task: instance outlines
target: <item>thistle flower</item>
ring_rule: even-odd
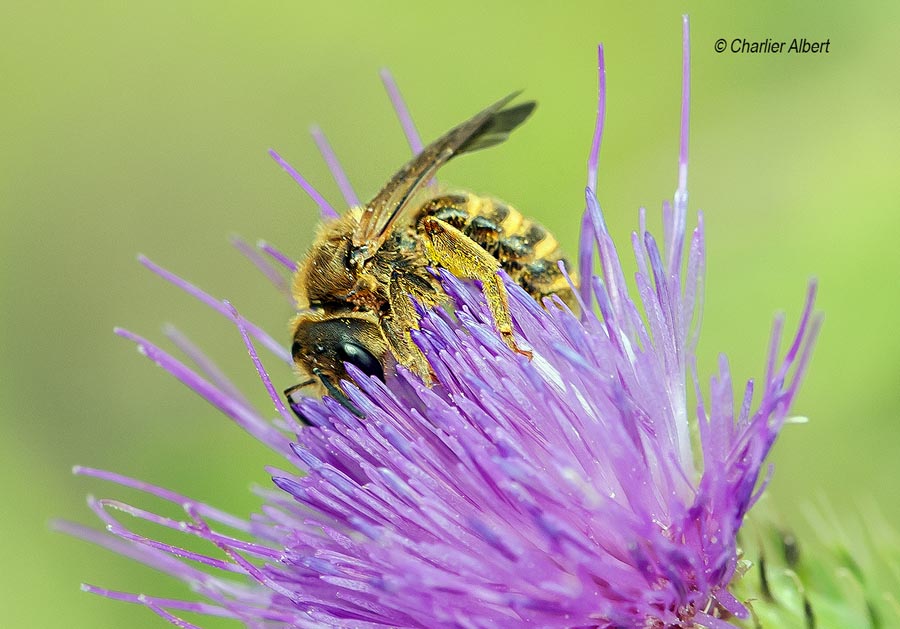
[[[631,243],[637,262],[637,298],[632,297],[595,193],[605,94],[603,52],[600,47],[600,103],[591,153],[580,256],[582,314],[576,315],[557,300],[544,309],[506,278],[517,337],[534,352],[532,361],[510,351],[496,333],[480,291],[443,271],[439,274],[453,307],[421,311],[421,328],[413,334],[438,379],[431,389],[401,369],[383,383],[347,366],[355,381],[344,386],[356,413],[333,399],[305,399],[286,409],[255,350],[260,343],[289,363],[288,351],[230,307],[146,260],[149,267],[234,320],[282,421],[273,422],[252,406],[203,356],[178,336],[175,340],[199,365],[203,376],[145,339],[120,330],[153,360],[287,459],[294,471],[271,470],[274,488],[260,491],[266,502],[262,513],[245,520],[161,488],[109,472],[77,467],[75,471],[139,489],[183,507],[187,518],[179,521],[112,500],[91,500],[91,506],[115,537],[68,524],[60,526],[162,570],[189,584],[205,601],[178,601],[84,586],[88,591],[142,604],[180,627],[195,626],[175,616],[181,610],[233,618],[249,626],[418,627],[729,627],[750,612],[728,589],[740,563],[735,539],[746,514],[764,489],[760,473],[795,396],[822,318],[813,314],[815,286],[810,286],[798,329],[784,358],[778,358],[783,322],[776,319],[763,380],[748,382],[736,410],[727,361],[722,358],[707,397],[702,393],[694,355],[702,307],[705,249],[702,215],[687,236],[688,32],[684,22],[684,70],[678,184],[673,203],[663,205],[663,246],[646,230],[644,210]],[[219,550],[207,555],[139,535],[112,516],[114,510],[206,540]],[[262,254],[239,245],[271,275],[270,258],[291,271],[293,263],[265,244]],[[349,202],[355,198],[321,135],[316,136]],[[401,105],[401,118],[414,149],[418,138]],[[313,188],[275,154],[294,177],[315,196]],[[314,426],[301,429],[291,409]],[[600,275],[593,275],[594,257],[599,257]],[[323,214],[334,213],[323,199]]]

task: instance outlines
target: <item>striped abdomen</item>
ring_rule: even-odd
[[[498,200],[467,193],[452,193],[433,198],[423,204],[414,220],[418,221],[427,216],[432,216],[457,228],[497,259],[504,270],[521,286],[539,302],[545,297],[555,294],[571,307],[575,308],[575,301],[570,286],[558,267],[558,263],[561,259],[573,280],[577,281],[568,263],[563,257],[556,238],[540,225],[526,218],[514,208]]]

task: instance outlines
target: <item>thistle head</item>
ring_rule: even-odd
[[[441,270],[439,279],[451,302],[448,308],[423,309],[413,337],[436,377],[433,387],[401,368],[382,381],[347,362],[346,405],[330,396],[298,400],[292,406],[312,427],[302,428],[273,385],[255,348],[263,344],[277,359],[290,363],[292,354],[232,308],[152,264],[152,268],[234,321],[277,413],[253,407],[227,380],[202,365],[192,369],[147,340],[123,331],[144,353],[284,457],[287,469],[271,469],[273,488],[260,491],[266,502],[261,513],[245,520],[151,485],[107,472],[79,468],[80,472],[141,489],[184,507],[185,520],[176,521],[107,499],[90,503],[116,538],[73,527],[68,529],[159,568],[191,584],[204,602],[175,601],[89,588],[112,597],[141,603],[180,626],[193,626],[175,616],[179,609],[231,617],[252,626],[467,626],[727,627],[750,616],[747,605],[729,589],[741,566],[736,534],[766,485],[760,478],[766,457],[788,416],[822,319],[813,312],[815,286],[811,284],[794,338],[784,355],[779,352],[783,323],[776,321],[763,378],[748,382],[735,400],[727,361],[722,358],[708,388],[698,375],[695,353],[703,297],[705,238],[702,214],[688,227],[687,199],[689,60],[685,20],[684,83],[677,185],[672,202],[662,204],[663,238],[647,232],[644,211],[630,242],[639,269],[630,290],[598,200],[596,181],[605,96],[602,47],[598,115],[588,168],[580,259],[579,315],[555,298],[542,307],[513,282],[505,281],[516,334],[532,350],[531,360],[511,350],[498,334],[480,290]],[[216,550],[206,555],[138,535],[112,515],[114,510],[207,540]],[[289,274],[294,268],[288,258],[266,246],[260,250]],[[415,152],[422,147],[403,107],[400,113]],[[312,188],[281,159],[281,164],[307,188]],[[342,184],[349,205],[356,196]]]

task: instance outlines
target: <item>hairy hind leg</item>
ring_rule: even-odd
[[[433,217],[424,217],[418,225],[429,260],[462,278],[479,280],[493,318],[495,326],[508,346],[518,353],[531,357],[531,352],[519,348],[514,339],[506,289],[497,273],[500,268],[500,262],[474,241],[450,224]]]

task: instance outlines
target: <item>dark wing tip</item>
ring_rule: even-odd
[[[496,111],[488,118],[483,127],[458,149],[457,153],[469,152],[494,146],[505,141],[511,132],[525,121],[535,109],[537,104],[534,100]],[[501,107],[520,93],[516,92],[499,102],[496,106]]]
[[[489,126],[492,129],[509,133],[525,121],[533,112],[537,105],[536,101],[528,101],[499,111],[493,118]]]

